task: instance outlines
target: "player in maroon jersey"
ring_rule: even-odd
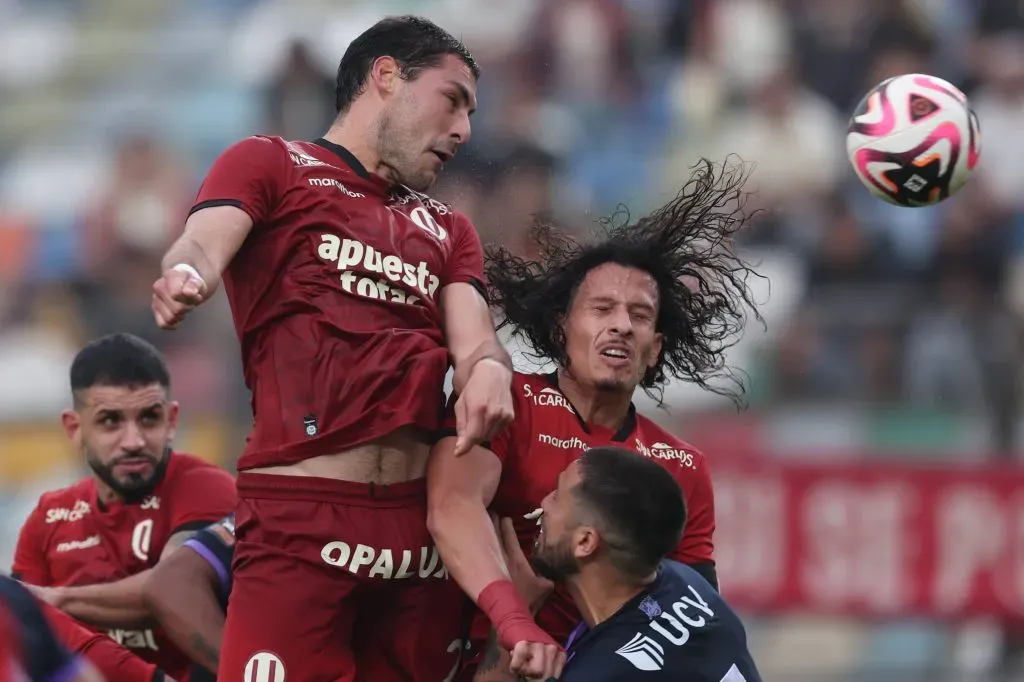
[[[17,670],[12,682],[103,682],[104,677],[112,682],[173,682],[154,666],[144,662],[113,642],[109,637],[90,631],[65,614],[34,598],[26,587],[7,577],[0,575],[0,682],[8,682],[13,678],[5,678],[2,673]],[[3,652],[6,648],[8,659],[5,664]]]
[[[461,397],[456,412],[460,451],[488,439],[512,420],[510,360],[497,339],[483,292],[482,255],[477,234],[466,218],[424,195],[442,166],[470,136],[470,116],[476,105],[477,65],[462,43],[426,19],[402,17],[382,20],[354,40],[338,65],[336,121],[323,137],[310,143],[255,136],[227,149],[208,173],[182,235],[164,258],[164,274],[154,285],[153,310],[161,328],[174,328],[192,308],[208,299],[223,278],[241,348],[244,374],[253,395],[254,429],[239,464],[234,573],[219,670],[222,680],[281,674],[311,682],[364,679],[440,681],[457,663],[462,646],[461,599],[439,559],[426,528],[426,465],[434,432],[442,424],[444,376],[452,363]],[[536,673],[557,647],[537,626],[524,623],[515,637],[538,644]]]
[[[744,177],[743,167],[718,169],[706,161],[672,202],[634,223],[623,220],[608,225],[601,241],[589,244],[576,243],[542,224],[535,229],[541,260],[526,261],[501,248],[488,252],[487,270],[491,299],[510,327],[529,342],[539,356],[555,360],[559,369],[550,375],[516,374],[513,386],[516,421],[489,443],[460,457],[452,437],[441,439],[434,449],[429,476],[429,526],[448,570],[489,618],[506,650],[514,644],[501,634],[506,624],[531,620],[526,604],[516,598],[487,509],[516,521],[525,552],[532,547],[534,528],[522,515],[538,507],[567,465],[591,447],[620,444],[658,462],[674,475],[686,495],[691,514],[682,541],[670,558],[689,564],[716,586],[713,554],[714,509],[711,482],[703,454],[636,413],[631,400],[638,386],[655,395],[671,375],[713,390],[734,394],[742,385],[709,384],[716,377],[733,377],[724,367],[723,350],[743,324],[745,305],[753,307],[744,277],[750,272],[732,252],[729,239],[744,222],[736,207]],[[580,615],[564,590],[557,591],[537,616],[537,623],[563,642]],[[472,637],[477,652],[489,628],[486,619],[478,618]]]
[[[145,624],[151,618],[143,598],[143,586],[151,569],[195,532],[230,512],[236,502],[234,479],[228,472],[196,458],[171,450],[179,408],[169,397],[170,379],[163,359],[153,346],[129,334],[114,334],[91,342],[77,354],[70,371],[73,407],[62,414],[63,425],[75,448],[81,451],[93,475],[65,488],[44,493],[24,524],[17,543],[12,574],[31,587],[42,600],[109,635],[119,643],[178,679],[184,679],[190,662],[160,631]]]

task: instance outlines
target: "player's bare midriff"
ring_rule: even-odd
[[[294,476],[305,476],[383,485],[414,480],[425,477],[430,448],[429,434],[426,430],[408,426],[396,430],[379,439],[342,452],[318,456],[291,465],[256,468],[247,471],[254,473]]]

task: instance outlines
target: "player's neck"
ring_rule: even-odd
[[[107,484],[98,478],[95,478],[96,489],[97,493],[97,499],[100,504],[107,506],[120,502],[122,500],[121,496],[117,493]]]
[[[354,103],[353,108],[343,117],[335,121],[329,129],[323,136],[325,140],[345,148],[369,171],[387,179],[391,180],[389,169],[381,164],[380,156],[377,150],[376,135],[372,127]]]
[[[623,605],[645,589],[646,585],[627,584],[622,582],[618,571],[609,566],[594,565],[582,569],[579,573],[568,578],[565,584],[588,627],[592,628],[611,617],[621,609]]]
[[[586,423],[596,425],[614,431],[620,429],[628,418],[632,394],[618,391],[600,391],[577,382],[566,370],[558,369],[558,387]]]

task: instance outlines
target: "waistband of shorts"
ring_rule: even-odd
[[[240,472],[237,477],[237,490],[240,498],[318,501],[370,505],[383,505],[426,501],[426,478],[390,484],[363,483],[325,478]]]

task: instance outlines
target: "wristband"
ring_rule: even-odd
[[[206,285],[205,281],[194,266],[184,263],[180,263],[173,266],[171,270],[183,272],[196,279],[205,287]]]
[[[518,642],[523,641],[557,645],[553,638],[536,624],[531,615],[527,605],[512,582],[508,580],[499,580],[491,583],[480,593],[477,601],[478,605],[486,614],[491,621],[497,634],[499,643],[507,650],[512,650]]]

